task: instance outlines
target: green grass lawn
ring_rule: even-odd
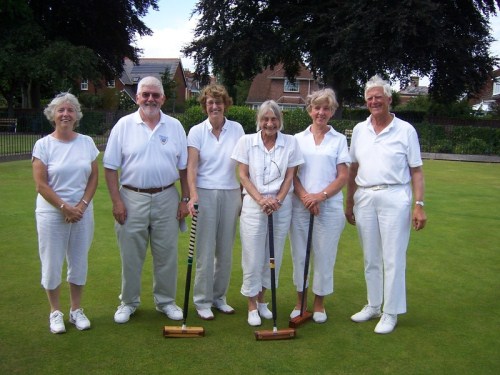
[[[500,367],[499,333],[500,321],[500,201],[500,165],[425,160],[427,228],[420,232],[413,232],[408,254],[407,282],[408,286],[408,313],[400,316],[396,330],[390,335],[375,335],[373,331],[376,321],[359,324],[351,322],[349,317],[363,306],[366,299],[361,252],[354,227],[347,226],[342,236],[335,271],[335,294],[326,298],[328,321],[321,325],[309,323],[299,328],[296,339],[279,341],[256,341],[253,335],[254,329],[246,324],[246,300],[239,292],[241,284],[240,248],[239,235],[235,245],[232,279],[228,301],[238,312],[228,317],[217,313],[215,320],[207,322],[198,319],[191,304],[188,326],[204,326],[207,336],[199,339],[167,339],[162,336],[163,325],[180,326],[155,310],[152,298],[151,259],[149,254],[143,273],[142,305],[128,324],[118,325],[113,320],[120,289],[120,261],[114,233],[110,202],[102,173],[95,199],[96,232],[90,255],[89,275],[83,305],[92,323],[92,330],[81,332],[68,323],[66,335],[52,335],[48,328],[49,305],[40,283],[40,267],[34,218],[35,194],[30,161],[0,163],[0,253],[1,265],[0,374],[181,374],[266,374],[270,373],[327,374],[497,374]],[[287,327],[289,314],[294,305],[295,295],[291,280],[291,256],[287,246],[278,291],[278,329]],[[182,306],[189,234],[183,233],[179,242],[179,270],[177,303]],[[69,306],[68,290],[64,287],[61,298],[67,322]],[[265,321],[261,329],[272,329],[271,321]]]

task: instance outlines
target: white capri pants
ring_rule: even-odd
[[[198,207],[196,239],[196,272],[194,286],[193,300],[197,309],[209,309],[216,300],[226,304],[226,295],[229,285],[232,266],[232,255],[238,217],[241,207],[241,189],[222,190],[198,188]]]
[[[175,301],[177,281],[177,253],[179,222],[176,218],[179,200],[179,196],[176,187],[172,187],[157,194],[138,193],[121,187],[120,193],[127,210],[127,219],[122,226],[115,221],[115,227],[122,260],[122,285],[120,299],[125,304],[137,307],[140,303],[141,283],[141,276],[149,242],[153,260],[153,293],[156,306],[161,307]]]
[[[406,254],[410,236],[412,192],[409,184],[405,185],[391,185],[386,189],[373,191],[359,187],[356,191],[354,197],[354,211],[358,233],[364,255],[365,278],[367,287],[368,305],[375,307],[383,305],[383,312],[390,314],[401,314],[406,312],[406,288],[405,284]]]
[[[35,214],[37,227],[39,248],[39,254],[41,262],[41,285],[47,290],[55,290],[61,283],[61,277],[64,260],[66,257],[67,267],[67,282],[77,285],[85,285],[87,277],[88,265],[88,253],[93,239],[94,229],[93,207],[90,205],[79,222],[75,223],[66,223],[63,214],[55,211],[51,212],[39,212]]]
[[[345,226],[345,217],[343,209],[343,202],[340,200],[328,200],[321,203],[319,215],[314,217],[313,233],[312,236],[310,265],[313,264],[313,294],[320,296],[325,296],[333,293],[334,289],[334,267],[336,259],[339,239]],[[293,263],[293,281],[297,291],[302,293],[304,278],[304,271],[310,215],[310,212],[304,206],[298,197],[293,196],[293,203],[292,220],[290,230],[290,238]],[[307,279],[306,288],[309,283]]]
[[[268,216],[261,211],[261,207],[248,194],[244,196],[242,210],[240,220],[240,235],[242,247],[242,255],[243,283],[241,289],[241,294],[247,297],[256,297],[262,288],[271,289],[271,277],[269,260]],[[292,205],[290,193],[284,200],[280,209],[273,213],[273,225],[275,265],[276,287],[278,287],[279,272],[281,266],[284,246],[287,234],[290,226]]]

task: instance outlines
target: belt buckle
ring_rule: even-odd
[[[372,188],[373,191],[377,191],[387,189],[388,186],[386,185],[377,185],[373,187]]]

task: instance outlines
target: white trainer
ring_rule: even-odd
[[[89,320],[84,313],[82,308],[72,311],[70,310],[69,318],[69,322],[75,325],[78,330],[85,330],[90,329],[91,324]]]
[[[50,331],[55,334],[65,333],[66,331],[64,322],[63,318],[64,314],[58,310],[54,310],[49,316]]]
[[[212,320],[214,319],[214,315],[211,309],[209,308],[205,309],[197,309],[198,316],[202,319],[205,320]]]
[[[225,314],[234,314],[235,312],[234,308],[229,305],[224,301],[220,300],[213,302],[213,306],[219,311]]]
[[[301,311],[300,309],[293,309],[291,313],[290,314],[290,318],[293,319],[299,316]]]
[[[273,318],[273,314],[272,313],[267,306],[269,304],[265,303],[258,303],[257,301],[257,306],[259,315],[263,318],[267,319],[271,319]]]
[[[122,305],[118,306],[117,310],[115,313],[114,318],[115,322],[120,324],[125,323],[129,321],[131,315],[136,311],[136,307],[124,304],[120,304]]]
[[[368,305],[365,305],[361,311],[351,316],[351,320],[358,323],[367,321],[381,316],[380,308],[378,307],[372,307]]]
[[[261,319],[259,315],[258,310],[253,310],[248,312],[248,318],[247,320],[249,325],[252,326],[260,326],[261,324]]]
[[[174,303],[173,303],[158,307],[157,305],[156,309],[157,311],[162,312],[167,315],[168,318],[178,321],[183,319],[183,313],[181,309]]]
[[[327,315],[325,310],[322,312],[314,312],[313,314],[313,318],[314,322],[319,323],[325,323],[327,320]]]
[[[376,326],[374,330],[375,333],[382,334],[386,334],[391,333],[394,329],[397,323],[397,315],[395,314],[391,314],[383,313],[381,318],[379,322]]]

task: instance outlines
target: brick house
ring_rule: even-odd
[[[410,83],[404,88],[399,91],[400,98],[401,102],[400,104],[404,104],[413,99],[419,96],[428,95],[428,87],[419,85],[419,76],[411,76],[410,79]]]
[[[312,92],[322,88],[318,82],[314,78],[311,72],[303,65],[298,76],[293,83],[287,79],[285,69],[281,63],[272,69],[268,68],[256,76],[253,80],[248,93],[246,103],[254,109],[258,108],[265,100],[275,100],[283,109],[296,108],[305,108],[306,98]]]
[[[475,94],[474,97],[469,100],[469,103],[473,105],[481,103],[494,102],[498,105],[500,105],[500,68],[494,70],[491,74],[491,78],[487,80],[482,88],[479,93]]]

